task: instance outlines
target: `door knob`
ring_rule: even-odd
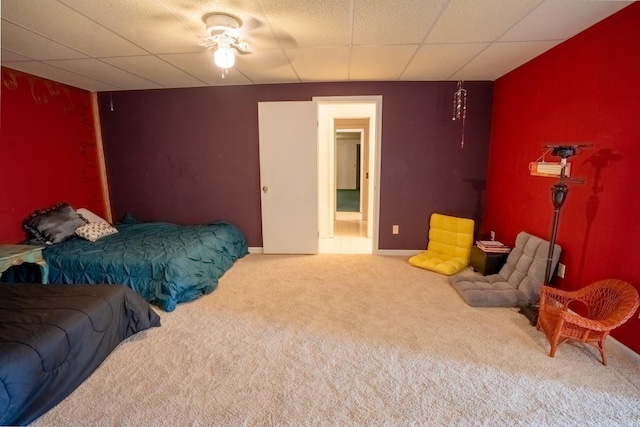
[[[267,186],[263,186],[262,189],[264,193],[267,193],[268,189],[268,188]]]

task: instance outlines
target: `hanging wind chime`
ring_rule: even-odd
[[[457,86],[457,90],[454,94],[453,107],[453,115],[452,120],[462,120],[462,129],[461,142],[460,144],[461,148],[464,148],[464,141],[465,125],[466,113],[467,91],[463,87],[463,81],[458,81]]]

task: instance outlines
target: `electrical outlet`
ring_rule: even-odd
[[[399,234],[399,225],[393,225],[392,228],[392,234],[396,235]]]
[[[557,273],[560,278],[565,278],[565,271],[566,267],[564,264],[560,263],[558,265],[558,271]]]
[[[490,234],[490,240],[493,241],[495,240],[495,231],[491,231]]]

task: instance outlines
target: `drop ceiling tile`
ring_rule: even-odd
[[[239,55],[235,66],[255,84],[263,84],[292,82],[299,81],[288,59],[282,50],[276,49],[274,50],[262,50],[253,52],[249,54]]]
[[[94,21],[110,29],[120,36],[150,53],[156,54],[169,53],[186,53],[195,51],[202,41],[199,36],[204,35],[195,33],[190,29],[186,22],[177,17],[164,7],[161,2],[145,0],[104,0],[98,1],[76,0],[58,0]]]
[[[271,83],[307,81],[388,80],[494,79],[541,53],[553,43],[536,50],[526,43],[521,44],[523,51],[512,50],[502,42],[548,41],[557,43],[628,5],[631,1],[576,0],[234,0],[2,0],[2,59],[15,64],[24,62],[39,70],[66,70],[65,83],[73,75],[90,80],[88,89],[95,90],[105,84],[120,89]],[[240,35],[251,44],[252,54],[239,56],[236,67],[222,80],[220,70],[212,64],[210,54],[201,44],[205,35],[204,15],[215,11],[231,13],[245,22]],[[500,43],[479,53],[473,46],[481,49],[500,38]],[[31,61],[47,61],[51,66]],[[93,57],[96,62],[81,61]]]
[[[190,75],[186,72],[163,60],[155,56],[149,55],[143,56],[124,57],[114,58],[105,58],[101,60],[123,70],[127,70],[137,75],[146,79],[157,83],[165,87],[193,87],[206,85],[205,83]]]
[[[508,31],[499,39],[502,41],[562,40],[570,38],[608,16],[622,9],[632,2],[622,1],[551,1],[547,0]],[[555,19],[559,16],[567,17],[565,19]]]
[[[105,82],[109,82],[116,86],[126,90],[151,89],[162,88],[160,84],[148,80],[108,64],[95,59],[80,59],[76,60],[45,61],[50,65],[70,71],[94,80]]]
[[[350,44],[350,15],[349,2],[342,0],[260,0],[262,7],[277,35],[282,35],[289,40],[284,48],[297,47],[344,46]]]
[[[250,80],[234,67],[222,78],[222,70],[214,64],[212,56],[209,52],[201,52],[199,53],[158,55],[164,60],[170,63],[199,80],[211,86],[230,85],[240,85],[251,84]]]
[[[516,68],[555,46],[559,42],[553,41],[535,41],[533,42],[507,42],[493,43],[459,71],[455,74],[451,80],[495,80]]]
[[[448,80],[472,58],[487,47],[489,43],[471,43],[467,44],[448,44],[426,45],[421,46],[413,59],[404,72],[401,77],[402,80],[424,80],[425,75],[430,76],[429,80],[435,81],[440,80]]]
[[[351,51],[351,59],[349,73],[349,80],[395,80],[399,79],[404,69],[416,51],[419,46],[411,45],[403,46],[367,46],[353,47]]]
[[[422,42],[431,27],[444,8],[447,2],[442,0],[438,1],[410,0],[400,2],[385,0],[370,0],[356,2],[354,8],[353,45],[379,45],[416,44]]]
[[[292,49],[286,51],[296,73],[299,77],[301,81],[320,81],[328,79],[338,81],[346,81],[349,77],[349,48],[345,47],[341,48]]]
[[[30,74],[41,77],[61,83],[78,88],[93,92],[118,90],[122,88],[88,78],[41,62],[32,61],[30,62],[3,62],[3,66]]]
[[[144,50],[74,10],[56,1],[46,0],[3,0],[3,19],[11,22],[90,56],[117,56],[143,54]]]
[[[516,1],[494,0],[484,0],[480,3],[476,0],[456,0],[451,2],[427,38],[425,43],[451,43],[484,42],[494,41],[504,33],[516,22],[525,16],[539,4],[542,0],[520,0]]]
[[[32,32],[8,21],[2,19],[1,26],[1,37],[2,47],[14,52],[19,52],[24,56],[37,60],[69,59],[86,58],[87,56],[79,52],[47,38]]]

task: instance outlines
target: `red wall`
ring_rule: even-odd
[[[530,176],[527,165],[543,153],[542,145],[588,143],[594,146],[569,159],[572,166],[572,176],[586,178],[583,185],[571,184],[567,200],[561,211],[557,242],[564,248],[560,261],[566,265],[565,279],[556,279],[555,283],[565,289],[576,289],[600,279],[613,278],[627,280],[640,289],[640,271],[637,260],[640,249],[640,202],[638,186],[640,179],[640,3],[634,3],[616,14],[497,80],[495,86],[486,206],[483,234],[495,229],[498,239],[512,244],[518,231],[524,230],[549,239],[553,209],[549,192],[556,179]],[[640,321],[636,315],[625,324],[611,334],[627,346],[640,353]],[[548,161],[559,161],[558,157],[548,157]]]
[[[22,220],[35,210],[49,207],[63,201],[67,201],[76,208],[85,207],[99,215],[105,217],[105,206],[99,168],[91,96],[89,92],[2,67],[2,81],[0,143],[0,233],[0,243],[16,243],[24,240],[25,236],[21,228]]]

